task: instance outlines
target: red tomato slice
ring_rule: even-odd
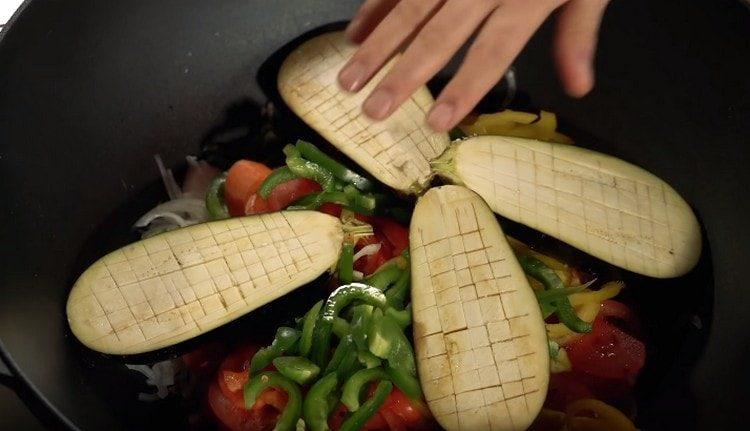
[[[409,398],[399,389],[395,387],[382,406],[381,411],[389,411],[398,416],[404,426],[411,430],[423,429],[431,421],[432,416],[427,406],[422,401]]]
[[[623,316],[633,316],[626,306],[615,301],[607,301],[607,305],[603,303],[602,310],[594,321],[592,332],[581,337],[565,347],[574,370],[607,379],[618,379],[633,382],[645,363],[645,347],[643,343],[631,335],[611,323],[608,319]]]
[[[325,203],[317,210],[319,211],[333,216],[339,218],[341,217],[342,208],[340,205],[331,203]]]
[[[287,394],[282,391],[272,388],[263,391],[250,411],[245,408],[243,388],[249,377],[248,369],[251,358],[260,349],[256,346],[250,345],[241,347],[225,358],[219,368],[216,380],[209,389],[209,404],[217,419],[230,430],[255,431],[273,430],[277,417],[286,405],[288,398]]]
[[[409,244],[409,230],[396,222],[387,218],[382,217],[373,218],[373,223],[376,227],[390,243],[393,247],[393,256],[398,255],[408,248]]]
[[[366,275],[374,273],[377,269],[394,256],[391,244],[385,237],[377,232],[375,234],[361,239],[357,244],[357,251],[363,247],[370,244],[380,244],[381,246],[378,252],[372,255],[366,256],[359,259],[354,263],[354,268]]]
[[[399,416],[394,412],[389,409],[385,408],[381,408],[379,412],[383,419],[387,424],[390,431],[407,431],[407,428],[400,416]]]
[[[321,186],[316,182],[309,179],[299,178],[280,184],[273,189],[267,200],[269,204],[270,211],[278,211],[284,209],[296,201],[307,195],[318,192],[322,190]]]
[[[231,216],[239,216],[243,215],[248,199],[257,192],[265,179],[271,173],[271,169],[265,165],[260,163],[248,160],[239,160],[229,169],[224,189],[224,198]]]

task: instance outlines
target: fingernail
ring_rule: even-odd
[[[345,67],[339,74],[339,82],[342,88],[347,91],[355,92],[361,89],[364,84],[366,73],[366,71],[363,65],[356,62]]]
[[[454,114],[454,108],[452,104],[448,103],[440,103],[433,107],[433,108],[430,112],[427,119],[428,124],[436,131],[446,131],[451,125]]]
[[[375,120],[380,120],[385,119],[388,115],[394,102],[394,98],[390,91],[383,89],[379,89],[370,95],[363,105],[363,110],[366,115]]]

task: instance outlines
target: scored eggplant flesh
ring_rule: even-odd
[[[101,258],[81,275],[71,290],[67,304],[67,316],[72,331],[81,342],[93,350],[114,354],[133,354],[151,351],[184,341],[227,323],[313,280],[335,265],[340,255],[344,232],[339,219],[322,213],[311,211],[285,211],[273,213],[211,222],[171,231],[128,245]]]
[[[479,194],[496,213],[561,240],[593,256],[619,267],[648,276],[666,278],[684,275],[698,262],[701,250],[701,232],[696,217],[690,207],[674,189],[661,179],[641,168],[611,156],[574,146],[552,144],[529,139],[495,136],[477,136],[455,143],[433,166],[437,173],[455,183],[464,185]]]
[[[522,430],[527,428],[538,414],[545,398],[549,379],[549,353],[544,323],[537,300],[492,211],[476,193],[459,186],[445,186],[429,190],[417,203],[410,227],[410,247],[412,263],[412,297],[415,347],[421,384],[427,403],[440,425],[448,430]]]
[[[309,125],[336,147],[383,183],[404,193],[418,193],[427,187],[432,175],[430,161],[442,154],[449,144],[448,134],[434,132],[425,124],[426,113],[434,101],[428,89],[422,86],[386,120],[377,122],[366,117],[361,110],[362,103],[391,67],[392,63],[384,67],[359,93],[349,93],[340,88],[337,78],[339,72],[356,50],[356,46],[347,41],[341,31],[321,35],[305,42],[290,54],[281,66],[278,77],[278,87],[281,95],[290,108]]]

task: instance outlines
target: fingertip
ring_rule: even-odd
[[[594,74],[590,62],[578,63],[573,65],[567,75],[563,77],[563,85],[566,92],[570,97],[579,98],[586,96],[593,88],[594,84]]]
[[[457,121],[455,119],[456,110],[453,104],[448,102],[439,102],[433,106],[427,117],[427,123],[435,132],[445,132],[451,129]]]

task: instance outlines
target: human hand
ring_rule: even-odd
[[[609,0],[366,0],[346,30],[347,38],[362,45],[339,74],[339,82],[344,89],[354,92],[359,91],[393,55],[405,47],[404,54],[363,103],[363,113],[376,120],[385,119],[403,103],[413,92],[436,74],[478,29],[478,33],[457,73],[440,94],[427,117],[428,124],[437,131],[447,131],[458,123],[502,77],[507,69],[536,30],[553,11],[562,7],[557,19],[557,27],[553,52],[561,82],[566,92],[573,97],[582,97],[592,89],[594,82],[593,62],[600,23]]]

